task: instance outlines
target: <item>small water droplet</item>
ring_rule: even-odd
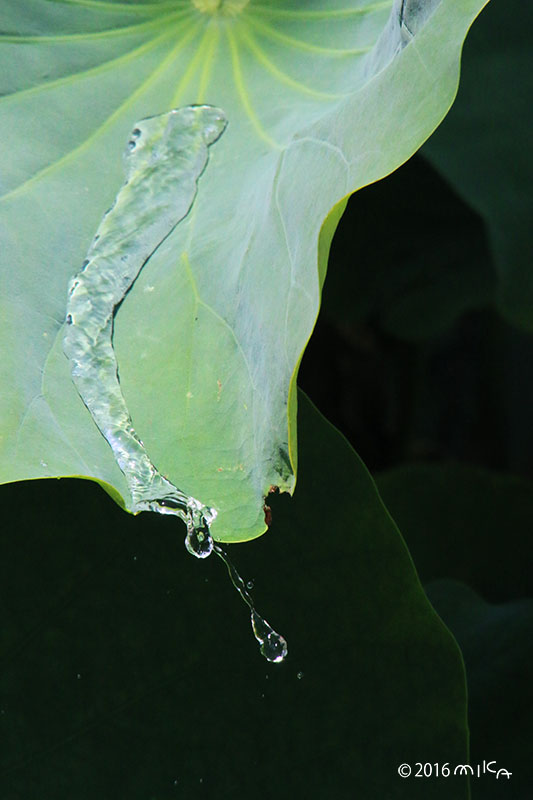
[[[175,785],[175,787],[178,783],[178,779],[176,779],[173,781],[173,785]]]
[[[246,584],[247,589],[252,590],[254,586],[254,582],[253,580],[249,580]]]
[[[73,324],[73,319],[71,314],[68,314],[66,317],[66,324],[69,325]]]
[[[135,561],[137,560],[137,556],[135,554],[133,557],[134,562]]]
[[[49,465],[45,461],[41,459],[40,461],[40,465],[44,468],[45,468]]]
[[[82,264],[82,270],[86,268],[89,263],[89,259],[85,259]]]
[[[77,677],[78,681],[79,680],[81,679],[81,675],[79,672],[76,677]]]
[[[303,678],[304,674],[302,671],[299,671],[296,676],[298,680],[301,680]]]
[[[132,135],[133,138],[138,139],[141,135],[141,130],[138,128],[134,128],[131,135]]]

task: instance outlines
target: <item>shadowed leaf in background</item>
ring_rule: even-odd
[[[238,547],[239,568],[246,580],[252,577],[258,609],[287,636],[291,653],[283,665],[264,664],[249,630],[248,616],[218,559],[200,563],[186,555],[173,520],[150,514],[127,516],[88,483],[67,481],[14,484],[0,489],[4,508],[13,510],[2,530],[4,556],[0,568],[3,644],[0,671],[0,794],[8,799],[38,795],[56,800],[127,797],[131,800],[236,796],[235,792],[267,800],[292,797],[427,800],[427,784],[398,777],[401,762],[464,762],[468,759],[464,672],[458,646],[427,601],[401,537],[379,497],[371,477],[348,443],[302,395],[300,401],[301,474],[294,498],[274,496],[271,535]],[[450,788],[444,781],[433,781],[431,798],[449,800]],[[455,800],[469,798],[465,778],[454,778]],[[28,491],[39,502],[27,505]]]

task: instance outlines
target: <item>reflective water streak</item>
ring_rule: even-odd
[[[126,181],[99,225],[80,272],[72,279],[69,286],[63,343],[64,352],[71,362],[72,379],[95,423],[110,446],[118,465],[125,476],[131,496],[130,511],[150,510],[178,516],[186,523],[189,536],[206,542],[194,553],[200,557],[209,556],[209,538],[203,535],[216,516],[216,511],[183,492],[157,470],[135,430],[119,383],[117,362],[113,344],[113,318],[116,307],[120,304],[150,257],[190,210],[196,197],[198,181],[207,164],[209,148],[224,132],[227,122],[222,110],[210,106],[190,106],[139,121],[133,129],[124,154]]]

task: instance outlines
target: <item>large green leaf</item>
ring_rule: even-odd
[[[404,534],[423,583],[449,577],[463,581],[488,598],[495,600],[517,598],[533,594],[533,584],[529,567],[533,556],[533,544],[530,535],[533,517],[533,486],[530,480],[457,463],[441,464],[418,464],[404,465],[380,474],[376,478],[379,490],[388,508]]]
[[[533,548],[530,534],[533,517],[533,488],[531,480],[462,464],[406,464],[377,476],[378,489],[403,533],[430,601],[456,638],[465,659],[468,690],[468,712],[471,737],[471,765],[496,759],[497,767],[511,771],[513,777],[486,775],[472,781],[473,798],[513,797],[526,798],[531,792],[532,777],[530,723],[533,701],[531,690],[530,667],[533,650],[533,584],[530,567]]]
[[[260,611],[288,638],[289,656],[281,666],[263,661],[250,630],[248,612],[233,590],[220,560],[197,561],[186,555],[174,521],[151,514],[129,517],[85,481],[53,481],[0,487],[3,512],[0,596],[3,650],[0,665],[0,797],[57,800],[123,797],[129,800],[250,797],[260,800],[285,800],[293,797],[374,800],[467,800],[467,778],[401,778],[396,771],[402,762],[463,763],[468,760],[464,671],[458,646],[426,599],[401,536],[380,499],[369,473],[344,438],[302,397],[299,418],[301,468],[295,497],[274,497],[272,535],[236,548],[236,561],[245,579],[255,578],[253,593]]]
[[[113,3],[96,0],[10,0],[3,5],[2,74],[2,257],[4,262],[2,387],[2,480],[75,474],[100,480],[127,507],[129,500],[122,475],[74,388],[60,343],[68,278],[78,271],[97,225],[121,185],[121,153],[132,125],[139,119],[184,104],[206,101],[222,108],[230,121],[226,132],[215,146],[191,213],[154,254],[115,317],[115,341],[122,388],[136,428],[156,466],[181,489],[218,510],[212,534],[220,540],[247,540],[265,531],[261,500],[272,483],[292,491],[296,468],[294,383],[299,360],[315,321],[330,240],[347,194],[393,170],[416,150],[438,124],[454,99],[462,40],[485,0],[444,0],[440,2],[362,1],[347,7],[343,1],[249,3],[240,14],[229,0],[214,14],[201,12],[208,2]]]
[[[533,777],[530,728],[532,707],[531,676],[531,660],[533,656],[533,599],[525,598],[504,603],[490,604],[462,582],[454,580],[436,580],[425,586],[429,599],[456,637],[464,656],[467,674],[469,709],[469,726],[471,733],[471,765],[495,760],[490,769],[510,771],[513,776],[486,774],[472,781],[472,797],[476,800],[490,800],[503,797],[526,798],[530,796]]]

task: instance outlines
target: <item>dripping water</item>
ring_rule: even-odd
[[[185,541],[187,551],[198,558],[205,558],[213,552],[224,562],[233,585],[250,610],[251,624],[254,635],[260,646],[260,652],[269,662],[280,663],[286,658],[288,651],[287,643],[284,637],[277,633],[257,611],[252,597],[248,590],[250,582],[246,585],[226,552],[219,544],[215,543],[210,533],[208,524],[204,518],[200,525],[187,524],[187,533]]]

